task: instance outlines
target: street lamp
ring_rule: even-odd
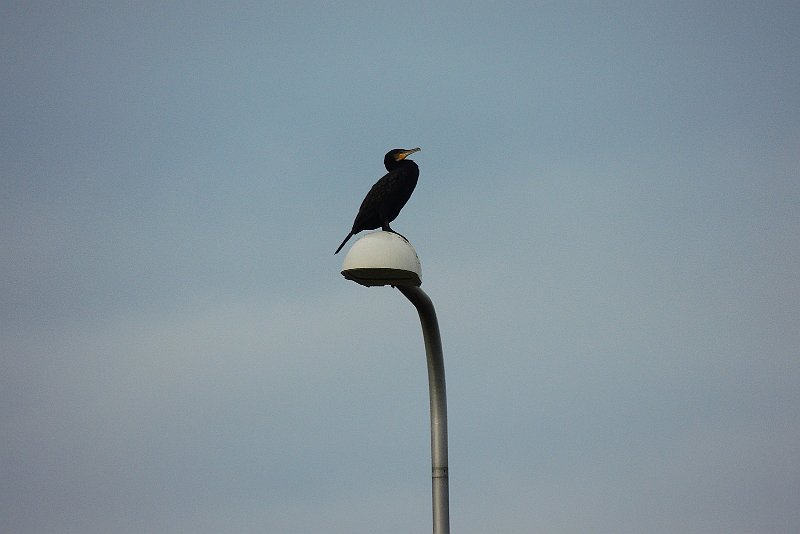
[[[449,496],[446,394],[444,366],[440,333],[434,307],[431,300],[421,288],[421,268],[418,256],[412,245],[402,237],[392,232],[377,231],[360,238],[351,248],[344,259],[342,275],[346,278],[368,287],[390,285],[397,288],[417,309],[420,319],[427,359],[431,422],[432,503],[434,534],[449,534]]]

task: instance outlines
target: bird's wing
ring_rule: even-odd
[[[361,208],[379,204],[382,201],[393,194],[397,190],[399,183],[397,171],[393,171],[388,173],[378,180],[371,188],[365,197],[362,203]]]
[[[369,191],[362,202],[353,225],[353,232],[356,233],[361,230],[372,229],[379,227],[385,222],[380,217],[381,206],[397,192],[399,186],[398,173],[394,172],[389,172],[376,182]]]

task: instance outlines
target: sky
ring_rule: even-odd
[[[800,531],[800,36],[798,2],[29,2],[3,1],[0,10],[0,531],[11,534],[344,533],[430,532],[430,450],[426,367],[418,316],[396,289],[359,287],[339,275],[344,254],[333,255],[390,148],[421,146],[419,186],[393,227],[412,241],[422,262],[423,288],[435,304],[441,328],[448,386],[451,526],[459,533],[795,533]]]

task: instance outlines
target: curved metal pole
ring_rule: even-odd
[[[421,288],[414,286],[395,286],[416,308],[419,314],[427,357],[429,385],[431,424],[432,493],[433,515],[433,534],[449,534],[449,489],[448,464],[447,410],[444,366],[441,339],[435,310],[431,300]]]

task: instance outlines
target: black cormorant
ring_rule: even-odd
[[[390,228],[389,223],[395,219],[410,197],[417,183],[420,170],[414,161],[406,159],[409,155],[421,150],[419,147],[412,149],[393,149],[384,156],[384,164],[388,172],[374,184],[363,200],[350,232],[335,252],[336,255],[351,237],[363,230],[370,230],[380,227],[385,231],[396,233]]]

